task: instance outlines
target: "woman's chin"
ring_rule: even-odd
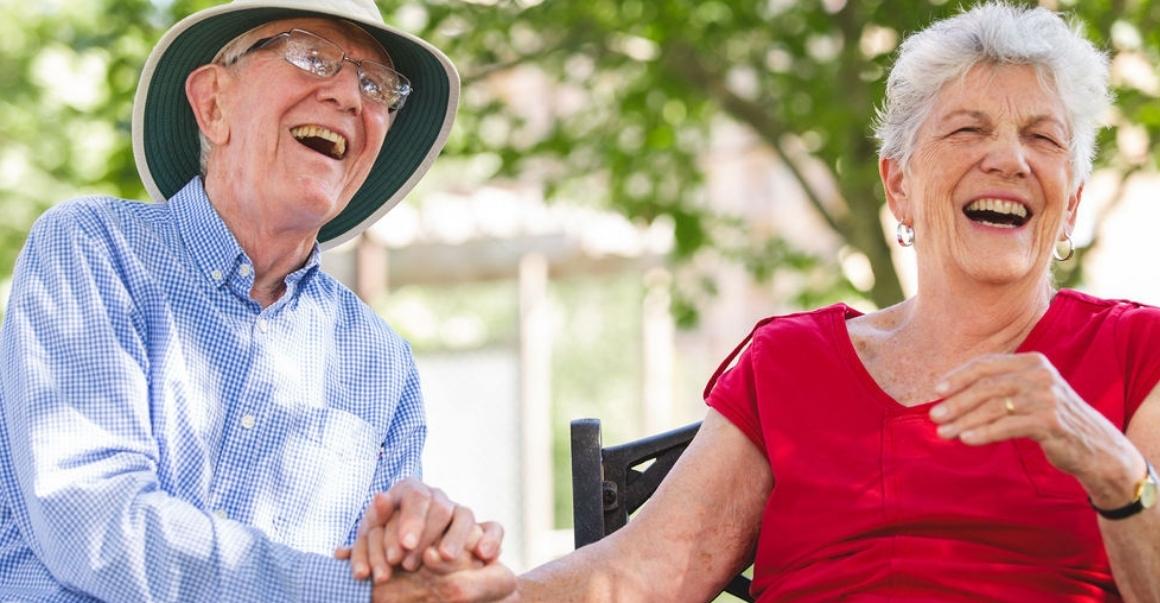
[[[963,271],[971,280],[985,285],[994,286],[1019,284],[1037,275],[1041,271],[1025,258],[992,258],[984,261],[967,262],[962,265]]]

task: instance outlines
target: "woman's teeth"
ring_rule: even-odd
[[[964,214],[971,220],[994,226],[1010,228],[1021,226],[1029,219],[1030,213],[1026,206],[1017,202],[1001,199],[986,198],[973,201],[963,208]]]

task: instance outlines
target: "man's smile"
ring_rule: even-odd
[[[323,126],[315,125],[304,125],[295,127],[290,130],[291,135],[299,142],[315,151],[337,160],[342,160],[345,156],[347,148],[347,141],[346,137]]]

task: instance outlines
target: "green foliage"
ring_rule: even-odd
[[[882,200],[869,127],[895,45],[904,35],[957,10],[957,3],[923,0],[860,1],[724,0],[380,0],[387,18],[445,48],[464,74],[463,105],[447,153],[491,158],[495,177],[542,180],[549,197],[613,208],[641,224],[664,218],[675,226],[674,262],[684,263],[708,251],[739,259],[761,277],[800,268],[805,256],[787,249],[772,253],[764,233],[717,227],[725,217],[707,203],[703,163],[710,152],[711,134],[726,118],[744,126],[787,164],[820,217],[851,249],[867,256],[875,276],[872,289],[859,291],[837,276],[830,292],[853,292],[884,306],[902,295],[878,221]],[[216,2],[201,0],[59,0],[40,3],[0,0],[0,88],[0,213],[0,281],[7,276],[31,221],[51,203],[79,193],[108,193],[136,199],[144,196],[132,159],[129,125],[133,92],[144,57],[165,28],[179,18]],[[1126,174],[1154,165],[1160,124],[1154,65],[1160,42],[1160,7],[1150,0],[1062,2],[1087,24],[1088,33],[1118,60],[1143,64],[1142,80],[1116,80],[1120,107],[1112,129],[1104,133],[1102,162]],[[1123,153],[1116,144],[1123,129],[1145,138],[1144,153]],[[678,315],[693,320],[698,298],[713,287],[700,287],[694,298],[678,300]],[[803,176],[814,163],[830,168],[826,182]],[[810,258],[806,264],[839,273],[832,258]],[[1077,270],[1063,274],[1065,282],[1079,277]]]
[[[732,2],[675,0],[496,0],[492,2],[393,3],[387,7],[398,16],[422,14],[422,34],[446,49],[463,71],[468,88],[489,75],[531,65],[551,82],[536,99],[514,98],[512,88],[482,86],[465,94],[464,120],[449,153],[491,153],[500,159],[497,176],[534,173],[548,178],[548,194],[571,199],[595,197],[629,217],[645,223],[665,215],[676,225],[675,261],[729,246],[726,254],[738,258],[736,240],[717,237],[711,225],[717,218],[707,202],[700,162],[709,148],[709,132],[724,116],[747,127],[788,164],[820,216],[853,249],[867,256],[876,278],[870,291],[860,292],[838,277],[831,292],[861,293],[880,306],[899,300],[902,294],[878,220],[883,201],[870,126],[895,46],[905,35],[958,10],[958,3],[925,0],[859,1],[736,0]],[[1131,54],[1152,69],[1160,38],[1158,9],[1151,1],[1063,3],[1083,21],[1093,39],[1117,58]],[[1118,81],[1123,114],[1103,136],[1102,162],[1127,174],[1142,161],[1152,162],[1160,116],[1154,92]],[[1119,127],[1143,127],[1148,140],[1145,158],[1125,159],[1115,143]],[[752,233],[747,245],[752,253],[741,260],[759,277],[774,274],[762,257],[765,233]],[[830,168],[835,195],[803,175],[811,158]],[[676,314],[683,320],[695,319],[697,296],[676,299]],[[521,119],[530,101],[551,117],[538,128]],[[1081,272],[1065,270],[1065,282],[1073,282]],[[835,263],[814,257],[836,274]]]

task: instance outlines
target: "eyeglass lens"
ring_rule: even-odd
[[[370,100],[386,105],[391,113],[401,108],[412,89],[408,79],[386,65],[372,61],[351,59],[338,45],[315,34],[301,30],[295,29],[257,42],[251,49],[270,47],[284,40],[283,56],[288,62],[305,71],[324,78],[332,77],[340,71],[344,62],[351,62],[356,69],[361,93]]]

